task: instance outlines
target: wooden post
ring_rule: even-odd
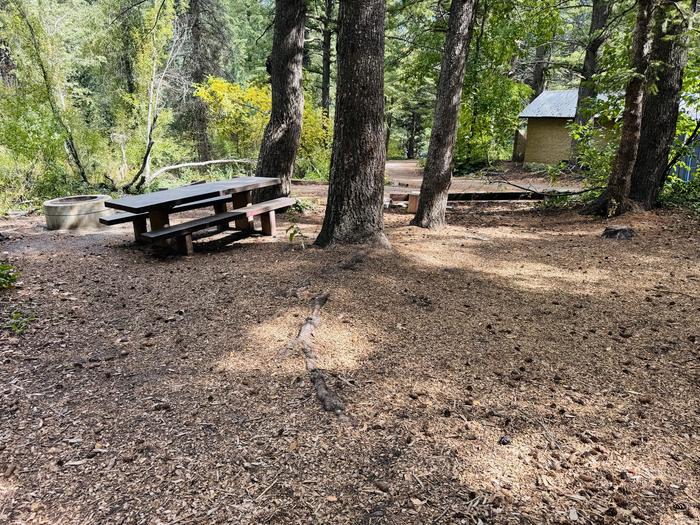
[[[420,194],[416,193],[411,193],[408,197],[408,206],[407,211],[411,214],[415,214],[418,208],[418,206]]]
[[[261,215],[261,221],[262,231],[263,235],[270,236],[276,236],[276,221],[275,210],[268,212]]]
[[[252,202],[252,192],[248,191],[233,194],[233,209],[238,209],[248,207]],[[238,230],[249,232],[253,230],[253,222],[251,217],[246,216],[235,220],[235,226]]]
[[[149,219],[152,232],[169,226],[169,213],[168,209],[160,208],[153,208],[149,210]],[[170,239],[165,239],[156,241],[156,245],[163,247],[172,247],[172,243]]]
[[[213,205],[214,210],[215,214],[219,214],[224,213],[227,211],[227,206],[226,202],[218,202]],[[226,230],[228,229],[228,225],[226,224],[222,224],[217,226],[217,231],[221,232]]]
[[[188,255],[188,256],[193,254],[193,246],[192,237],[191,233],[186,235],[177,237],[176,240],[176,244],[177,252],[182,255]]]
[[[141,235],[147,231],[147,226],[146,217],[140,217],[132,221],[135,240],[136,243],[142,243],[143,241]]]

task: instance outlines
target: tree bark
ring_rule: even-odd
[[[417,113],[414,109],[411,114],[410,124],[406,148],[406,155],[407,159],[415,159],[416,157],[417,130],[418,118]]]
[[[329,114],[330,102],[331,66],[332,40],[332,24],[334,4],[334,0],[325,0],[325,9],[323,21],[322,36],[323,43],[322,46],[322,73],[321,96],[321,106],[326,116]]]
[[[543,92],[545,87],[545,74],[548,67],[548,57],[551,47],[551,43],[545,43],[537,46],[535,52],[535,59],[532,76],[528,84],[533,90],[531,100],[533,100]]]
[[[207,53],[205,38],[204,18],[205,0],[189,0],[189,12],[191,19],[191,57],[193,65],[191,82],[199,84],[205,82],[207,74],[215,74],[211,60],[203,60]],[[195,142],[199,161],[209,161],[212,155],[211,146],[208,135],[208,119],[206,103],[199,98],[189,95],[188,112],[190,116],[190,131]]]
[[[277,0],[274,23],[273,47],[270,64],[272,91],[272,108],[269,122],[265,129],[256,170],[256,177],[279,177],[282,182],[281,186],[273,187],[266,191],[261,191],[257,198],[267,199],[290,195],[291,189],[291,180],[297,152],[300,143],[304,101],[302,85],[302,69],[306,12],[306,0]]]
[[[603,215],[610,216],[619,215],[630,207],[629,198],[631,179],[638,151],[641,134],[644,89],[646,84],[645,80],[649,62],[649,44],[654,8],[657,0],[639,0],[634,32],[632,39],[631,58],[633,73],[626,87],[625,103],[620,144],[613,163],[611,172],[606,190],[590,211]]]
[[[424,176],[422,183],[418,208],[411,224],[427,228],[444,226],[448,193],[452,176],[452,165],[466,61],[469,46],[471,22],[474,14],[475,0],[453,0],[450,9],[449,22],[438,85],[434,118]]]
[[[688,59],[687,21],[697,7],[697,0],[685,3],[691,9],[691,13],[678,13],[678,4],[671,1],[663,1],[656,11],[654,34],[650,60],[653,65],[647,82],[653,85],[655,89],[647,89],[644,96],[641,134],[639,150],[631,182],[630,198],[643,209],[651,209],[656,206],[659,193],[666,179],[670,151],[675,137],[684,69]]]
[[[578,98],[575,119],[575,123],[580,124],[584,124],[588,119],[585,112],[588,106],[597,97],[593,76],[598,72],[598,57],[600,48],[606,39],[605,31],[612,9],[612,3],[608,0],[593,0],[592,13],[588,39],[586,46],[581,79],[578,91]]]
[[[384,45],[385,0],[341,0],[339,4],[337,48],[337,74],[334,134],[328,198],[323,225],[315,244],[325,246],[336,243],[368,243],[389,244],[383,232],[383,185],[386,155],[384,139]]]

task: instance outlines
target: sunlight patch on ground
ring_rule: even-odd
[[[300,328],[305,321],[307,313],[305,309],[300,308],[251,327],[245,341],[241,341],[240,350],[227,354],[218,364],[218,368],[239,372],[247,370],[273,370],[277,373],[304,373],[304,361],[298,349],[286,353],[285,348],[289,341],[297,336]],[[352,321],[343,316],[331,317],[327,312],[323,312],[320,326],[313,340],[314,349],[318,356],[318,366],[323,369],[350,371],[359,367],[374,349],[370,343],[352,327]]]

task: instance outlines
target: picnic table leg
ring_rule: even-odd
[[[178,253],[182,255],[193,255],[193,248],[192,235],[188,234],[176,238],[176,248]]]
[[[136,243],[142,243],[143,241],[141,235],[147,231],[146,217],[140,217],[133,221],[133,227],[134,235]]]
[[[168,210],[158,208],[154,208],[149,211],[149,219],[152,232],[169,226],[169,214]],[[170,239],[164,239],[162,240],[156,241],[156,245],[163,247],[172,247],[172,243]]]
[[[217,203],[213,205],[215,214],[225,213],[227,210],[227,204],[224,202],[220,203]],[[217,226],[217,231],[221,232],[226,230],[227,229],[227,225],[223,224],[225,225],[221,225]]]
[[[237,209],[246,207],[252,203],[252,192],[242,192],[233,194],[232,200],[234,209]],[[253,219],[246,216],[235,220],[235,225],[236,229],[246,232],[253,232]]]
[[[267,213],[261,215],[261,221],[262,231],[263,235],[270,236],[276,236],[276,218],[274,210]]]

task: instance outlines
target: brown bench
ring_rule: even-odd
[[[253,232],[252,218],[261,215],[262,235],[276,235],[276,228],[275,211],[287,208],[295,203],[295,199],[284,197],[251,205],[226,212],[217,213],[211,216],[196,219],[142,234],[143,239],[151,241],[160,241],[174,238],[177,243],[177,249],[179,253],[189,255],[193,254],[192,233],[210,228],[215,226],[221,229],[226,228],[231,222],[235,222],[236,229],[246,232]]]
[[[136,240],[142,240],[144,234],[147,230],[146,219],[149,217],[147,212],[141,213],[119,212],[109,216],[99,218],[100,223],[106,225],[115,225],[129,222],[133,223],[134,232]],[[172,213],[178,213],[209,206],[213,206],[215,213],[226,212],[226,203],[232,201],[232,195],[224,195],[178,205],[172,208]]]

